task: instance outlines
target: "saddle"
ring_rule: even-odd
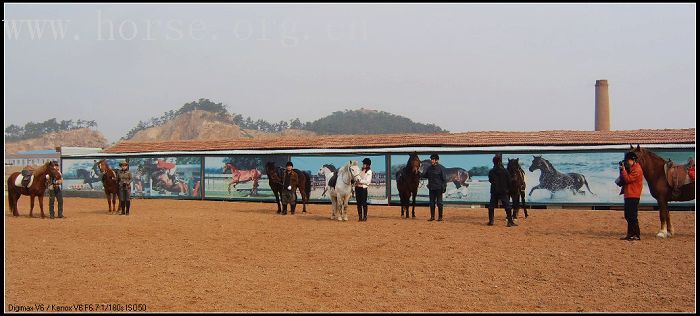
[[[22,187],[27,188],[31,185],[33,172],[33,168],[29,167],[25,168],[26,169],[21,170],[21,177],[22,175],[21,185]]]
[[[683,186],[694,182],[689,172],[692,166],[688,164],[676,164],[670,160],[664,165],[664,169],[666,176],[667,181],[672,190],[672,198],[677,198],[680,194],[680,188]]]

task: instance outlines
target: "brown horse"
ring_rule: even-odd
[[[13,214],[13,216],[19,216],[19,212],[17,206],[17,202],[22,195],[30,195],[30,212],[29,216],[33,217],[34,198],[38,197],[39,204],[41,211],[41,218],[45,218],[43,207],[43,199],[47,186],[47,177],[54,179],[61,179],[61,175],[59,171],[54,168],[55,164],[50,161],[34,170],[33,175],[33,179],[31,185],[27,188],[15,185],[16,180],[20,174],[20,172],[15,172],[10,175],[7,180],[7,186],[9,207]]]
[[[519,163],[519,158],[514,159],[508,159],[507,169],[509,176],[509,193],[513,203],[513,219],[516,220],[518,215],[519,208],[524,209],[525,218],[527,218],[528,214],[525,202],[526,181],[524,172]]]
[[[674,232],[670,219],[670,214],[668,208],[668,202],[673,201],[690,201],[695,199],[695,183],[686,184],[680,188],[680,194],[676,197],[671,196],[673,189],[669,184],[667,180],[664,168],[666,161],[651,151],[641,148],[638,144],[636,148],[630,145],[630,151],[636,154],[638,158],[637,161],[641,166],[645,178],[649,186],[649,190],[651,194],[657,201],[659,208],[660,222],[661,226],[657,236],[661,238],[671,237]]]
[[[235,190],[237,184],[246,182],[253,181],[253,187],[250,195],[257,195],[258,181],[261,177],[261,172],[257,168],[248,170],[242,170],[238,169],[231,163],[226,163],[223,169],[224,173],[227,170],[231,170],[232,178],[228,186],[228,191],[231,195],[231,184]]]
[[[113,169],[108,166],[106,159],[102,159],[96,162],[102,174],[103,174],[102,179],[103,188],[107,199],[109,210],[109,214],[112,214],[112,212],[117,213],[117,208],[116,201],[118,194],[118,182],[116,173]]]
[[[409,158],[405,166],[396,172],[396,181],[401,203],[401,217],[403,218],[405,209],[405,215],[407,219],[409,216],[409,203],[412,196],[412,217],[415,218],[415,202],[420,181],[420,173],[421,161],[416,152],[410,154]]]

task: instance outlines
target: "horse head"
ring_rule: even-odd
[[[48,175],[53,179],[57,179],[57,180],[62,178],[62,176],[59,170],[56,168],[59,166],[52,161],[48,161],[45,165],[47,172]]]
[[[417,175],[421,174],[420,173],[421,165],[421,161],[416,152],[414,152],[409,155],[409,158],[405,168],[406,168],[406,170],[412,174]]]
[[[353,181],[359,181],[359,179],[361,171],[357,161],[352,160],[347,164],[348,171],[351,175]]]
[[[534,159],[533,160],[532,164],[529,168],[529,171],[532,172],[537,169],[543,170],[542,169],[546,168],[546,160],[541,157],[543,156],[533,156]]]

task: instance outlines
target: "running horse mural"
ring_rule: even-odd
[[[253,185],[250,196],[254,196],[257,195],[258,181],[261,177],[261,172],[257,168],[248,170],[241,170],[236,168],[232,163],[228,162],[223,168],[223,172],[226,173],[227,169],[231,171],[232,178],[228,185],[228,193],[231,194],[231,185],[235,190],[237,184],[246,182],[253,181]]]
[[[55,169],[55,165],[53,162],[49,161],[31,172],[31,178],[28,184],[24,187],[21,183],[22,179],[21,172],[15,172],[10,175],[7,180],[7,187],[9,208],[13,215],[14,216],[19,216],[19,213],[17,203],[22,194],[30,196],[30,211],[29,216],[33,217],[34,198],[38,197],[41,214],[41,218],[45,218],[45,214],[43,208],[43,197],[46,191],[47,185],[47,179],[61,179],[61,175],[59,171]]]
[[[101,175],[98,175],[99,171],[99,167],[97,165],[97,161],[94,162],[92,170],[85,169],[81,168],[76,170],[76,174],[77,178],[83,179],[83,184],[88,184],[91,190],[94,189],[92,183],[99,182],[101,181]]]
[[[407,219],[409,216],[409,205],[411,197],[412,199],[412,217],[415,218],[415,202],[420,181],[420,171],[421,161],[416,152],[410,154],[406,165],[397,171],[396,176],[396,181],[400,199],[401,207],[401,216],[403,219],[404,213]]]
[[[458,167],[454,167],[448,168],[446,166],[445,170],[447,177],[447,182],[451,182],[455,184],[456,188],[459,189],[463,186],[466,188],[470,185],[466,182],[470,180],[470,176],[467,170]],[[421,163],[420,172],[423,173],[427,168],[431,166],[431,160],[422,160]]]
[[[109,167],[105,159],[101,159],[96,163],[100,171],[103,175],[102,180],[104,190],[107,200],[109,209],[107,213],[111,214],[114,212],[114,214],[117,214],[117,210],[116,201],[118,194],[118,183],[117,176],[115,170]]]
[[[528,195],[531,196],[534,190],[541,189],[549,190],[551,194],[550,198],[553,198],[556,191],[570,189],[574,195],[586,193],[580,189],[585,185],[589,192],[595,196],[595,194],[590,189],[587,181],[584,175],[577,173],[562,173],[556,170],[552,164],[541,156],[533,156],[534,158],[532,164],[529,168],[530,173],[538,169],[541,171],[538,185],[532,188]]]
[[[650,150],[630,145],[630,152],[637,154],[637,162],[641,165],[644,177],[649,187],[649,191],[656,200],[659,208],[660,228],[656,237],[664,238],[673,236],[674,230],[671,224],[670,213],[668,207],[669,201],[690,201],[695,199],[695,181],[688,176],[688,181],[678,183],[673,187],[670,180],[673,176],[673,171],[668,172],[671,168],[666,167],[668,162]],[[682,172],[678,173],[683,176]]]

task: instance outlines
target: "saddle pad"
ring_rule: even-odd
[[[23,178],[22,176],[18,176],[15,180],[15,186],[20,187],[22,187],[22,182]],[[30,178],[29,185],[28,183],[27,187],[31,187],[32,184],[34,179],[34,175],[33,174]]]

